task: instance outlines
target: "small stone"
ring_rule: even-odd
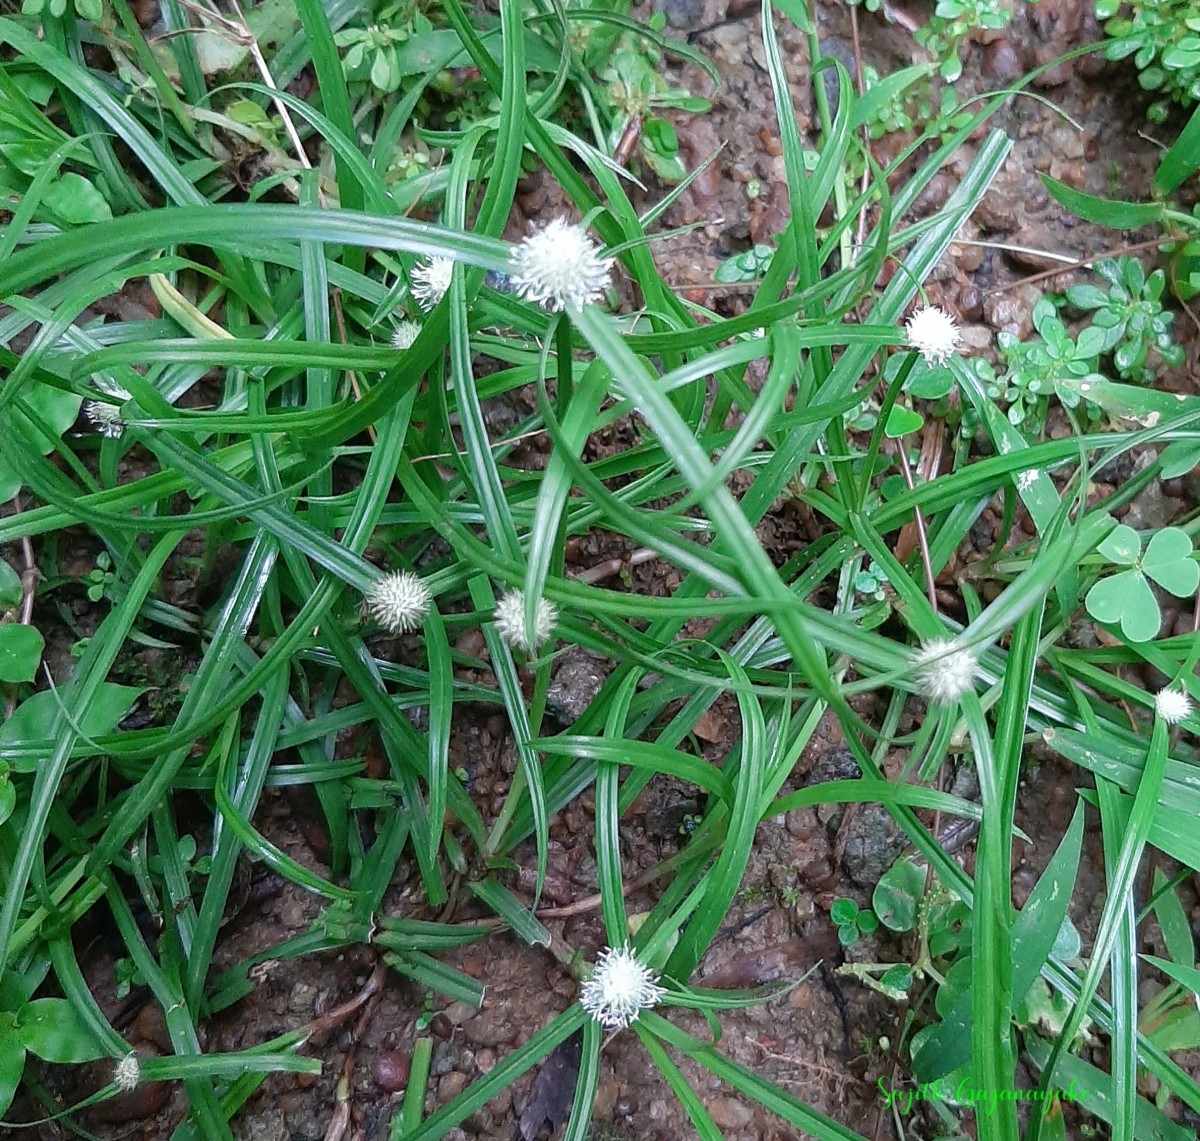
[[[1010,39],[998,39],[988,45],[984,51],[981,73],[988,79],[1003,82],[1009,82],[1021,76],[1026,70],[1021,54]]]
[[[843,869],[853,882],[862,887],[874,886],[892,864],[905,846],[906,838],[886,809],[881,804],[861,804],[844,829]]]
[[[984,311],[988,324],[998,331],[1005,331],[1013,334],[1023,341],[1032,331],[1032,313],[1034,306],[1041,297],[1041,292],[1036,285],[1027,284],[984,296]]]
[[[465,1089],[468,1082],[467,1076],[459,1072],[452,1072],[442,1077],[438,1084],[438,1100],[443,1104],[447,1103],[455,1098]]]
[[[728,1129],[744,1128],[753,1120],[753,1111],[735,1098],[718,1098],[707,1104],[708,1112],[713,1121],[719,1128]]]
[[[381,1091],[389,1094],[399,1092],[407,1086],[410,1069],[410,1057],[404,1050],[380,1050],[372,1060],[371,1067],[372,1078]]]

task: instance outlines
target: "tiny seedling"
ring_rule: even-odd
[[[839,941],[845,947],[852,946],[862,938],[872,934],[879,928],[879,919],[869,908],[861,909],[854,900],[845,897],[834,900],[829,915],[837,928]]]

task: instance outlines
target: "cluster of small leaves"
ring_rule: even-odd
[[[933,121],[937,118],[939,108],[935,105],[936,95],[931,77],[916,80],[911,86],[893,91],[878,106],[868,123],[868,133],[872,139],[879,139],[891,133],[908,131]],[[863,83],[865,92],[873,92],[880,87],[882,78],[877,70],[869,65],[863,65]],[[945,88],[942,93],[943,101],[949,99],[953,105],[953,89]]]
[[[1200,101],[1200,13],[1193,0],[1096,0],[1095,12],[1111,39],[1105,50],[1106,57],[1113,60],[1131,57],[1139,73],[1139,83],[1145,90],[1163,94],[1148,109],[1148,117],[1155,122],[1166,121],[1171,99],[1186,107]]]
[[[667,109],[704,114],[710,107],[709,102],[673,85],[663,70],[664,54],[654,38],[625,31],[613,39],[611,25],[581,21],[582,32],[572,40],[580,49],[581,63],[601,79],[597,111],[604,122],[606,153],[617,153],[627,132],[640,131],[640,154],[657,176],[667,182],[680,182],[688,173],[679,153],[678,139],[672,122],[656,112]],[[656,37],[665,27],[665,14],[656,11],[647,21],[647,30]],[[610,5],[599,2],[581,6],[603,11]]]
[[[44,187],[34,215],[36,220],[49,222],[61,228],[108,220],[114,215],[109,203],[88,175],[64,168],[64,149],[69,137],[42,110],[50,103],[54,88],[38,75],[13,72],[0,83],[0,192],[7,196],[24,198],[34,180],[48,164],[59,164]]]
[[[854,900],[842,897],[834,900],[830,912],[831,919],[837,927],[839,942],[846,947],[852,946],[862,938],[872,935],[879,927],[879,919],[869,908],[861,909]]]
[[[963,70],[961,52],[964,45],[978,29],[1001,30],[1012,17],[1011,6],[1000,0],[939,0],[928,23],[914,31],[914,37],[930,58],[929,65],[907,69],[912,73],[908,80],[888,91],[885,97],[879,98],[879,89],[900,77],[883,78],[869,65],[862,68],[865,95],[877,94],[867,121],[868,133],[873,140],[889,134],[936,126],[941,138],[948,138],[969,117],[968,113],[958,113],[958,97],[952,85],[961,77]],[[850,0],[874,13],[880,9],[882,0]]]
[[[1104,381],[1108,361],[1122,380],[1143,385],[1153,381],[1158,362],[1175,368],[1183,364],[1186,355],[1172,336],[1173,314],[1160,303],[1167,279],[1161,269],[1147,275],[1138,259],[1123,257],[1097,263],[1095,272],[1108,288],[1090,282],[1070,287],[1062,298],[1043,296],[1033,308],[1032,321],[1038,335],[1022,341],[1011,333],[1001,332],[997,340],[1007,369],[1000,374],[983,365],[991,375],[980,374],[992,399],[1007,404],[1010,423],[1036,433],[1044,426],[1050,396],[1056,396],[1064,406],[1073,410],[1082,404],[1089,419],[1098,420],[1101,408],[1087,399],[1089,385]],[[1089,315],[1089,323],[1073,338],[1060,315],[1067,307]]]
[[[772,246],[760,243],[755,245],[751,249],[727,258],[716,270],[715,278],[719,283],[730,284],[759,280],[766,272],[775,251]]]
[[[880,567],[870,563],[868,566],[857,572],[854,578],[854,585],[856,592],[878,602],[885,601],[888,581],[885,571]]]
[[[336,33],[335,42],[345,50],[342,61],[346,79],[353,81],[368,80],[374,88],[385,93],[395,92],[405,77],[423,71],[427,64],[419,45],[413,44],[407,52],[403,49],[413,37],[430,34],[433,30],[431,22],[410,3],[390,4],[379,13],[377,22],[364,26],[349,26]]]
[[[30,16],[40,16],[46,11],[55,19],[61,19],[66,13],[69,0],[23,0],[21,8],[22,14]],[[102,0],[73,0],[73,6],[76,14],[80,19],[99,24],[105,12]]]
[[[961,46],[979,29],[998,30],[1005,28],[1013,12],[998,0],[939,0],[928,25],[915,31],[914,37],[938,62],[938,74],[948,83],[954,83],[962,75],[962,62],[959,54]]]
[[[1060,317],[1054,300],[1044,296],[1035,305],[1031,318],[1039,336],[1022,341],[1013,334],[1001,331],[997,340],[1008,369],[987,388],[991,397],[1008,405],[1007,416],[1012,425],[1039,432],[1044,425],[1050,396],[1055,394],[1066,407],[1075,408],[1080,404],[1080,385],[1105,379],[1096,371],[1105,340],[1105,331],[1093,325],[1086,327],[1076,339],[1072,337]]]
[[[1177,368],[1185,362],[1185,352],[1172,336],[1173,312],[1164,309],[1161,299],[1166,283],[1166,274],[1159,269],[1147,276],[1141,262],[1131,256],[1102,261],[1095,266],[1095,274],[1108,284],[1107,291],[1095,284],[1082,284],[1070,287],[1064,295],[1068,304],[1078,310],[1090,313],[1092,326],[1105,332],[1104,352],[1111,352],[1114,365],[1122,378],[1133,383],[1148,384],[1154,379],[1154,371],[1148,364],[1151,349],[1155,349],[1163,364]]]

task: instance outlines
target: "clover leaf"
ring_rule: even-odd
[[[1096,549],[1112,562],[1129,568],[1096,582],[1086,596],[1085,605],[1090,615],[1098,621],[1118,625],[1126,638],[1133,642],[1146,642],[1157,634],[1162,620],[1157,600],[1148,580],[1152,580],[1165,590],[1178,597],[1186,597],[1194,593],[1200,583],[1200,565],[1194,560],[1192,542],[1188,534],[1179,528],[1167,527],[1152,536],[1143,555],[1139,534],[1127,525],[1117,525]]]

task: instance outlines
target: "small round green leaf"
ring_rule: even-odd
[[[15,683],[32,681],[40,661],[45,642],[40,632],[32,627],[14,624],[0,625],[0,682]]]
[[[925,882],[925,870],[909,860],[901,859],[882,876],[873,893],[872,907],[882,924],[892,931],[901,932],[909,931],[914,927],[919,903],[924,894]]]
[[[1085,599],[1085,605],[1089,613],[1098,621],[1119,626],[1126,638],[1132,642],[1145,642],[1155,637],[1161,624],[1161,616],[1157,602],[1145,576],[1139,571],[1130,570],[1102,579],[1092,587]]]
[[[83,1018],[66,998],[44,998],[31,1001],[18,1012],[15,1033],[28,1051],[46,1061],[58,1063],[79,1063],[103,1057],[107,1051]]]
[[[885,435],[892,440],[919,431],[924,422],[923,417],[919,414],[896,404],[891,410],[885,428]]]
[[[1194,594],[1200,582],[1200,567],[1194,559],[1192,541],[1185,531],[1175,527],[1167,527],[1158,532],[1151,538],[1142,561],[1142,567],[1145,573],[1166,590],[1178,597],[1185,597]]]
[[[853,924],[858,914],[858,907],[854,900],[846,898],[839,898],[834,901],[830,910],[830,918],[837,925]]]
[[[1097,550],[1112,562],[1131,566],[1135,564],[1141,551],[1141,540],[1136,531],[1124,524],[1118,524],[1099,544]]]

